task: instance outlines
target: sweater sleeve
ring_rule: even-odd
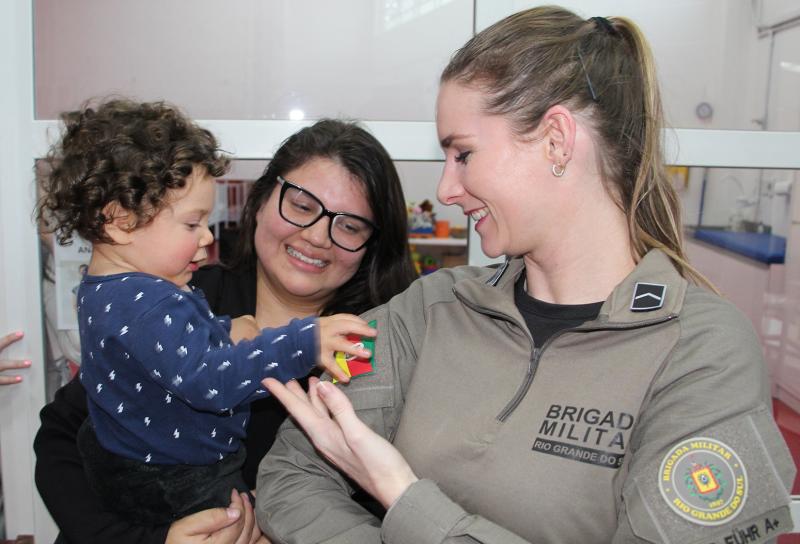
[[[76,377],[56,393],[54,401],[44,407],[40,412],[41,426],[35,438],[34,449],[36,455],[35,480],[39,493],[61,532],[62,539],[69,543],[102,542],[114,542],[120,544],[161,544],[165,542],[169,526],[149,526],[134,525],[117,515],[104,510],[100,502],[89,486],[83,467],[83,462],[76,443],[77,431],[88,416],[85,391]]]
[[[284,327],[265,329],[255,338],[232,345],[227,334],[226,323],[221,323],[214,317],[200,314],[195,304],[185,298],[170,296],[161,300],[126,330],[117,340],[134,359],[140,362],[148,376],[166,389],[189,403],[196,409],[214,411],[224,410],[254,399],[264,377],[273,377],[284,382],[307,375],[316,364],[318,348],[317,318],[295,319]]]

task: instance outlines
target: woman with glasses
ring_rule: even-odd
[[[267,536],[278,542],[376,543],[494,543],[763,542],[791,528],[788,493],[796,470],[771,415],[769,389],[759,343],[748,320],[714,292],[685,259],[677,197],[664,171],[661,134],[662,119],[654,68],[646,41],[634,23],[622,17],[583,19],[564,9],[550,6],[519,12],[481,31],[453,56],[442,76],[437,105],[437,132],[446,157],[437,197],[469,214],[486,255],[508,257],[501,267],[447,269],[417,280],[406,292],[361,317],[377,322],[374,372],[341,388],[313,379],[308,394],[294,385],[264,380],[310,439],[288,422],[259,468],[256,516]],[[388,509],[381,521],[349,500],[350,480],[358,483]]]
[[[191,284],[202,289],[214,313],[232,316],[253,315],[259,328],[284,324],[294,317],[361,312],[378,305],[405,289],[415,277],[408,247],[405,202],[397,172],[387,152],[375,138],[354,123],[324,119],[288,138],[274,155],[263,175],[252,186],[241,218],[239,239],[231,261],[225,264],[205,267],[195,273]],[[41,411],[42,426],[34,443],[37,455],[36,478],[38,487],[61,531],[58,542],[178,543],[191,542],[256,542],[261,533],[253,528],[252,510],[243,505],[246,516],[234,527],[224,510],[208,510],[161,527],[134,526],[104,510],[89,489],[75,441],[77,431],[87,414],[85,393],[76,379],[57,392],[55,401]],[[252,403],[245,444],[247,455],[243,472],[244,480],[254,489],[257,466],[272,442],[287,413],[273,397]]]

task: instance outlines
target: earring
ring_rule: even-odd
[[[555,163],[553,163],[551,170],[554,176],[559,178],[563,176],[565,172],[566,168],[565,166],[560,166]]]

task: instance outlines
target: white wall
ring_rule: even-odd
[[[0,331],[0,335],[15,330],[25,330],[25,337],[2,353],[3,358],[30,359],[35,364],[19,373],[23,376],[23,383],[0,388],[0,447],[2,455],[2,478],[8,538],[20,534],[34,534],[37,542],[52,542],[55,537],[55,528],[33,485],[34,461],[31,444],[38,425],[38,410],[44,403],[44,377],[38,239],[31,215],[35,199],[35,190],[32,178],[33,156],[33,102],[31,8],[28,2],[0,2],[0,100],[0,191]]]
[[[767,26],[777,24],[781,22],[800,15],[800,4],[795,0],[755,0],[758,5],[759,19],[760,24]]]
[[[452,52],[472,34],[473,2],[469,0],[424,0],[408,1],[340,0],[335,3],[305,0],[223,2],[219,0],[143,0],[133,3],[122,0],[35,0],[36,90],[37,117],[53,118],[63,109],[75,107],[88,97],[120,92],[144,99],[166,98],[185,107],[192,117],[210,119],[286,119],[292,109],[304,110],[306,117],[339,116],[378,120],[433,121],[438,74]],[[597,15],[625,15],[637,21],[651,42],[658,66],[668,124],[675,127],[760,130],[765,122],[778,128],[779,123],[766,113],[767,89],[771,37],[758,37],[757,26],[778,22],[800,12],[796,0],[679,0],[667,3],[632,0],[561,0],[561,4],[586,17]],[[712,170],[707,173],[704,225],[726,226],[739,197],[753,203],[744,209],[746,218],[773,223],[779,234],[786,230],[785,201],[773,202],[770,183],[776,176],[753,170]],[[526,0],[476,0],[475,23],[478,30],[515,11],[547,2]],[[692,171],[689,188],[681,194],[687,224],[694,224],[698,218],[702,172]],[[799,95],[782,83],[772,86],[771,103],[783,103]],[[712,119],[699,119],[694,110],[700,102],[710,103],[714,112]],[[776,36],[776,54],[800,51],[793,42],[781,46],[785,34]],[[142,29],[147,28],[148,40],[142,41]]]
[[[439,73],[454,49],[464,43],[472,33],[472,0],[429,0],[409,2],[362,0],[235,0],[136,0],[35,0],[36,93],[37,119],[53,119],[61,111],[79,106],[86,98],[120,92],[143,100],[166,99],[184,107],[192,117],[202,119],[287,119],[290,109],[302,109],[307,117],[340,116],[371,120],[432,121]]]

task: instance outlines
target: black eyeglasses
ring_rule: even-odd
[[[304,228],[313,225],[323,217],[329,217],[329,237],[336,246],[351,252],[359,251],[367,244],[378,229],[372,222],[360,216],[344,212],[330,212],[317,197],[305,189],[277,175],[277,179],[281,186],[279,202],[279,213],[284,220],[293,225]]]

